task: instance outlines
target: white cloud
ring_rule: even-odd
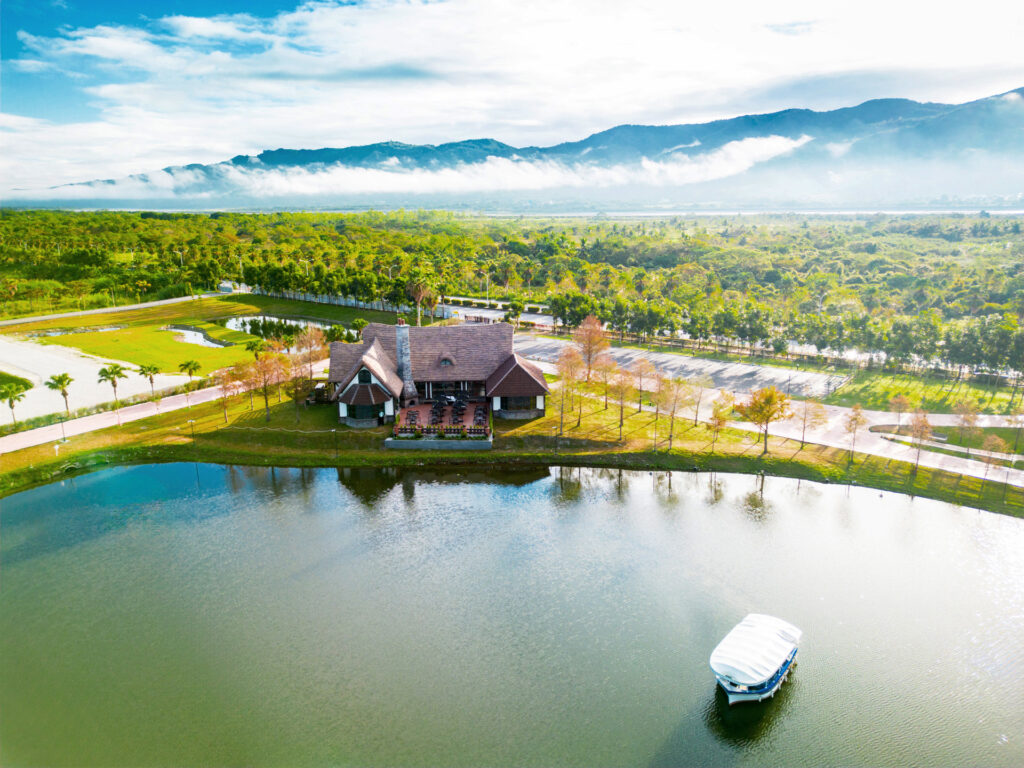
[[[808,135],[794,140],[776,135],[735,141],[698,156],[608,166],[490,157],[486,161],[437,170],[402,168],[396,157],[388,159],[378,168],[347,167],[270,169],[220,165],[212,168],[213,180],[198,171],[187,169],[156,172],[133,178],[121,179],[112,184],[66,186],[46,191],[42,196],[53,199],[135,199],[200,199],[213,196],[270,198],[322,195],[462,193],[495,191],[504,192],[569,188],[602,188],[628,186],[681,186],[738,175],[759,163],[788,153],[812,140]]]
[[[666,0],[637,0],[626,5],[608,0],[444,0],[440,2],[375,0],[363,3],[309,2],[265,20],[242,14],[209,17],[172,16],[132,26],[105,25],[64,31],[52,37],[20,35],[33,67],[52,67],[87,78],[87,95],[100,111],[99,119],[72,125],[44,123],[6,133],[0,173],[9,185],[23,187],[120,176],[191,162],[209,163],[267,148],[341,146],[394,139],[418,144],[489,136],[516,145],[556,143],[624,123],[674,123],[718,118],[759,109],[820,105],[822,96],[763,104],[757,94],[810,73],[823,76],[872,70],[901,73],[902,92],[873,95],[956,101],[1009,90],[1024,82],[1024,68],[1017,55],[1024,17],[1006,14],[996,0],[978,0],[970,14],[930,13],[879,0],[839,5],[800,0],[695,5]],[[920,75],[952,69],[962,72],[960,79]]]

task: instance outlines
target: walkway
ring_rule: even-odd
[[[105,412],[66,421],[63,426],[59,423],[0,437],[0,454],[8,453],[19,450],[61,440],[65,436],[69,437],[111,427],[117,426],[119,417],[122,424],[181,409],[193,405],[210,402],[220,397],[220,387],[211,387],[190,392],[187,399],[184,394],[165,397],[158,406],[153,402],[142,403],[121,408],[119,415],[114,412]],[[314,375],[322,374],[327,368],[329,361],[324,360],[314,365]]]

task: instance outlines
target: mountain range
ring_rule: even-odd
[[[362,146],[313,149],[273,149],[212,164],[177,166],[117,179],[89,181],[24,194],[24,202],[51,205],[198,208],[351,208],[411,206],[464,208],[480,210],[807,209],[906,207],[1024,207],[1024,88],[962,104],[922,103],[905,99],[880,99],[832,111],[793,109],[695,124],[657,126],[621,125],[580,140],[543,147],[515,147],[489,138],[430,145],[413,145],[389,141]]]

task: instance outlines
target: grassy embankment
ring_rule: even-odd
[[[847,482],[938,499],[1024,517],[1024,490],[923,468],[916,472],[907,463],[860,455],[850,464],[847,451],[810,445],[802,450],[796,441],[772,439],[770,455],[763,457],[753,435],[725,429],[712,450],[710,432],[684,419],[677,419],[675,445],[667,450],[668,417],[657,419],[658,445],[654,451],[654,414],[628,409],[620,441],[617,408],[604,409],[601,402],[587,397],[579,426],[567,414],[563,437],[558,437],[559,413],[553,408],[544,418],[525,423],[496,421],[495,450],[488,452],[425,453],[413,451],[385,451],[381,446],[388,429],[352,430],[338,425],[331,406],[298,409],[286,399],[279,405],[273,397],[270,424],[266,424],[258,395],[251,411],[248,394],[232,397],[226,424],[220,404],[215,402],[72,438],[55,455],[53,442],[0,457],[0,494],[4,495],[110,464],[170,461],[202,461],[243,464],[292,466],[511,465],[577,465],[666,470],[697,470],[772,474],[834,483]]]
[[[286,300],[253,295],[233,295],[208,298],[148,308],[26,323],[5,327],[3,333],[25,334],[49,330],[117,326],[118,330],[73,333],[63,336],[38,337],[37,342],[72,347],[97,356],[125,361],[137,365],[154,364],[163,372],[177,373],[180,362],[191,359],[200,363],[202,375],[248,358],[244,345],[256,337],[239,331],[233,331],[210,322],[214,319],[265,314],[286,317],[308,317],[350,326],[353,320],[360,317],[372,322],[395,323],[394,313]],[[235,344],[231,347],[213,348],[179,341],[176,333],[163,329],[170,324],[192,326],[201,329],[213,338]]]
[[[0,370],[0,388],[9,385],[15,385],[21,390],[27,390],[32,388],[32,383],[28,380]]]
[[[875,369],[856,370],[849,367],[778,358],[770,356],[752,356],[616,342],[612,341],[612,346],[658,352],[723,362],[734,362],[821,373],[836,376],[850,376],[851,380],[823,400],[825,404],[847,407],[859,403],[864,409],[886,411],[892,398],[902,393],[909,399],[912,409],[920,407],[930,413],[943,414],[952,413],[956,402],[963,400],[978,404],[979,412],[987,414],[1005,414],[1009,412],[1014,388],[966,381],[957,381],[935,376],[894,373]],[[567,336],[541,336],[565,341]],[[1020,404],[1022,394],[1018,393],[1014,403]]]

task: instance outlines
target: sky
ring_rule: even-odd
[[[883,96],[956,103],[1024,86],[1024,14],[1018,2],[979,0],[950,11],[899,0],[824,3],[819,0],[689,3],[672,0],[370,0],[275,3],[264,0],[153,0],[139,5],[116,0],[3,0],[0,13],[0,188],[5,191],[124,176],[187,163],[211,163],[266,149],[336,147],[390,140],[428,144],[487,136],[516,146],[543,145],[578,139],[616,125],[686,123],[794,107],[832,109]]]

